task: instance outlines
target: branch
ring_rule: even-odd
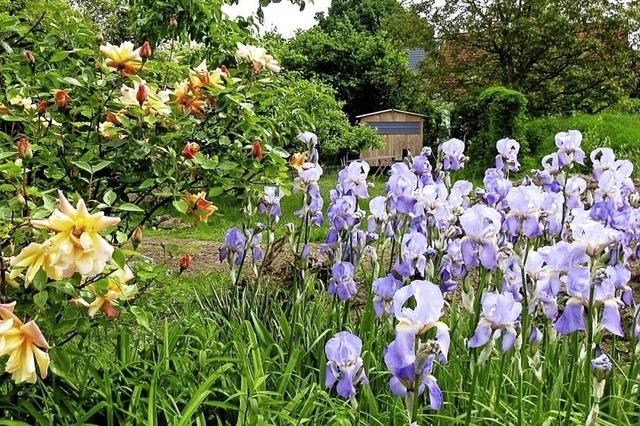
[[[36,22],[27,30],[28,31],[15,41],[15,44],[17,44],[26,38],[26,36],[30,34],[36,27],[40,25],[46,14],[45,10],[40,16]]]

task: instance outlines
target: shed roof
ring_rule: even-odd
[[[395,112],[426,118],[426,115],[421,114],[412,112],[411,112],[395,109],[385,109],[387,110],[382,110],[374,112],[363,114],[356,116],[357,119],[376,115],[391,112]]]

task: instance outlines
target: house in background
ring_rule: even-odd
[[[388,109],[357,116],[358,122],[375,129],[385,139],[382,147],[362,151],[360,157],[372,166],[388,166],[407,157],[409,153],[417,156],[423,148],[425,116],[421,114],[393,109]]]
[[[408,66],[410,71],[417,71],[422,63],[425,59],[427,54],[425,49],[421,48],[413,48],[408,50]]]

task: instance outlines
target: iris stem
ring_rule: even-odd
[[[343,314],[340,327],[340,330],[343,330],[344,328],[348,323],[350,307],[350,301],[346,299],[343,310]]]
[[[505,362],[506,355],[502,353],[501,352],[500,358],[501,358],[500,362],[500,366],[496,394],[494,409],[497,411],[499,408],[500,396],[501,398],[502,379],[504,374]]]
[[[593,328],[594,316],[594,308],[593,304],[595,284],[594,282],[590,282],[589,289],[589,295],[587,317],[588,322],[587,327],[587,344],[584,371],[585,383],[590,383],[593,337],[594,332]],[[588,385],[586,391],[587,397],[585,407],[586,411],[585,420],[589,414],[591,403],[591,389]],[[590,267],[591,273],[593,268]],[[590,262],[589,260],[591,267],[591,259]]]
[[[474,352],[472,359],[472,363],[474,370],[472,376],[472,380],[467,410],[465,424],[465,426],[469,426],[471,422],[471,418],[474,401],[475,395],[475,390],[477,382],[478,370],[480,369],[480,365],[477,362],[477,357]]]
[[[410,421],[413,422],[417,421],[418,409],[419,402],[420,378],[421,375],[420,372],[423,366],[419,364],[418,357],[416,354],[416,360],[414,361],[415,371],[415,375],[414,379],[412,404]],[[420,340],[417,335],[415,339],[414,350],[419,353]]]
[[[565,416],[564,425],[567,426],[570,424],[571,413],[574,396],[576,376],[576,367],[578,360],[579,356],[579,352],[578,337],[577,332],[574,332],[571,339],[572,359],[570,363],[570,380],[569,391],[567,399],[565,406]]]

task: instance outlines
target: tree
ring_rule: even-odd
[[[381,29],[386,32],[391,40],[395,42],[398,46],[405,48],[422,48],[431,54],[436,47],[434,30],[428,21],[411,8],[407,10],[403,10],[384,17],[381,23]]]
[[[594,112],[607,107],[629,92],[636,75],[631,65],[637,53],[630,47],[629,36],[637,27],[638,1],[613,3],[607,0],[592,0],[577,2],[573,0],[495,0],[488,2],[480,0],[447,0],[439,6],[426,1],[418,5],[420,11],[427,16],[442,40],[439,58],[434,58],[427,72],[429,79],[434,82],[435,90],[450,98],[458,97],[461,92],[476,92],[491,85],[499,84],[524,92],[529,98],[531,111],[538,113],[563,111],[579,109]]]
[[[396,107],[405,101],[407,87],[413,79],[408,69],[406,52],[399,48],[382,33],[373,34],[365,31],[359,31],[347,18],[334,22],[333,28],[328,31],[318,26],[299,34],[288,43],[284,52],[279,54],[285,68],[299,71],[307,78],[317,78],[331,85],[337,92],[338,98],[345,102],[345,111],[353,121],[358,114],[379,109]]]
[[[327,14],[321,13],[317,15],[320,27],[326,30],[331,30],[344,19],[348,19],[355,28],[360,31],[367,31],[371,33],[377,33],[382,27],[382,23],[385,18],[392,15],[404,12],[401,2],[397,0],[333,0]]]

